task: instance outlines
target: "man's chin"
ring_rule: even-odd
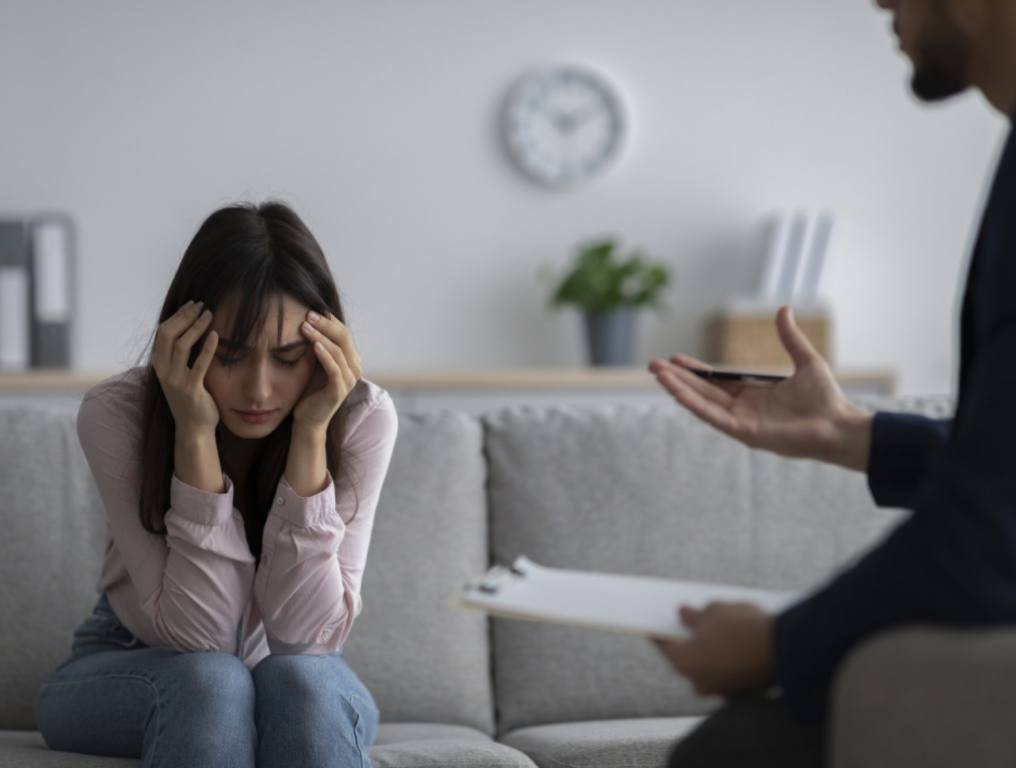
[[[910,82],[911,90],[918,99],[924,102],[936,102],[945,100],[963,92],[970,86],[962,78],[931,69],[923,68],[915,70]]]

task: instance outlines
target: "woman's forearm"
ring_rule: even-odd
[[[294,423],[284,477],[298,495],[306,497],[312,496],[324,490],[328,483],[326,455],[326,432],[309,430]]]

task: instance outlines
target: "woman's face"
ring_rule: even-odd
[[[272,299],[261,334],[252,348],[243,347],[244,341],[227,338],[235,306],[235,297],[228,298],[215,311],[212,326],[219,336],[218,346],[205,378],[205,385],[218,407],[221,422],[231,433],[242,438],[261,438],[270,434],[294,408],[302,395],[318,363],[309,342],[299,329],[309,309],[284,293],[282,299],[283,314],[281,339],[274,338],[278,320],[278,299]],[[244,419],[241,412],[271,411],[257,420]]]

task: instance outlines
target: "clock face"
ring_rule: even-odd
[[[515,163],[531,178],[553,187],[568,187],[592,178],[604,170],[620,149],[624,131],[624,119],[620,102],[613,89],[603,78],[584,68],[566,66],[527,76],[516,85],[509,95],[504,112],[504,130],[508,151]]]

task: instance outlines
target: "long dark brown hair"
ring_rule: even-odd
[[[217,209],[202,223],[187,248],[166,295],[157,325],[167,320],[188,300],[201,300],[213,314],[227,296],[236,295],[236,307],[229,333],[221,335],[247,343],[261,333],[271,300],[278,300],[278,332],[281,344],[282,322],[282,293],[322,315],[329,313],[346,322],[336,286],[320,246],[298,215],[283,202],[272,200],[259,205],[240,203]],[[151,362],[157,326],[140,359],[146,358],[144,378],[140,504],[141,525],[151,533],[165,535],[164,515],[170,504],[170,486],[174,469],[175,421]],[[242,488],[246,509],[242,510],[248,544],[254,557],[260,559],[262,532],[276,487],[285,469],[292,430],[292,413],[269,435],[262,439]],[[326,438],[326,462],[337,486],[346,469],[340,450],[348,412],[343,402],[329,425]],[[193,365],[208,331],[193,346],[188,365]],[[221,420],[216,430],[217,444],[221,445],[223,427]]]

